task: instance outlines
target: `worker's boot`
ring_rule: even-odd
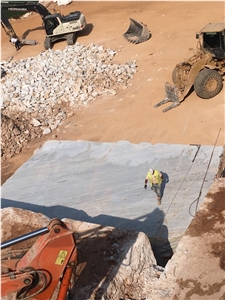
[[[161,205],[161,197],[157,197],[158,201],[158,205]]]

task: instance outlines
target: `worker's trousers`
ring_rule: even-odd
[[[20,48],[20,43],[21,42],[17,41],[16,40],[15,45],[16,50],[19,50]]]
[[[161,185],[157,184],[152,184],[152,187],[151,187],[154,192],[156,193],[157,197],[160,197],[161,199]]]

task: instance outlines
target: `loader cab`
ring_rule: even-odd
[[[202,46],[204,49],[212,54],[214,58],[220,59],[224,59],[225,57],[225,23],[210,23],[204,27],[199,34],[196,34],[196,38],[202,38]]]
[[[50,36],[54,34],[53,33],[54,29],[58,27],[60,25],[59,20],[58,14],[53,14],[55,15],[50,15],[45,17],[44,20],[45,32],[46,30],[46,35]]]
[[[204,45],[203,47],[214,55],[215,58],[221,59],[225,58],[224,38],[224,32],[211,32],[209,33],[204,33],[203,36]]]

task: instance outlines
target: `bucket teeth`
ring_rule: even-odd
[[[178,87],[174,86],[172,86],[167,82],[165,86],[165,93],[166,95],[165,99],[154,105],[155,109],[156,108],[160,106],[169,102],[172,102],[172,104],[163,110],[163,112],[167,112],[167,111],[180,105],[180,101],[181,102],[178,95]]]

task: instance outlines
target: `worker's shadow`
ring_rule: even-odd
[[[164,192],[166,185],[169,181],[169,177],[167,173],[163,172],[161,172],[163,176],[164,180],[162,181],[161,188],[161,195],[163,199]]]

